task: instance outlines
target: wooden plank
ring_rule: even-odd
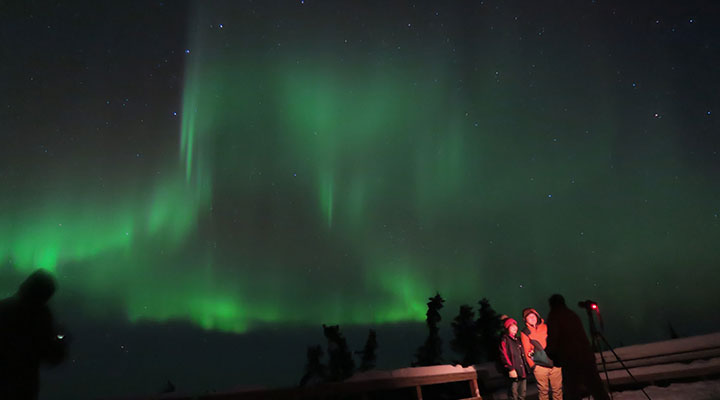
[[[706,359],[720,357],[720,347],[707,349],[673,353],[667,354],[660,353],[655,355],[636,358],[625,358],[619,354],[620,357],[626,366],[630,368],[661,364],[690,361],[698,359]],[[606,362],[606,366],[608,370],[617,370],[623,368],[621,364],[611,352],[603,352]],[[598,358],[598,369],[602,369],[602,361]]]
[[[673,364],[632,368],[630,370],[637,381],[644,384],[665,381],[720,374],[720,360],[715,359],[701,364]],[[610,380],[611,386],[616,385],[631,385],[636,382],[629,376],[625,370],[616,370],[610,372]],[[601,373],[601,379],[605,380],[605,374]]]
[[[716,333],[685,338],[673,339],[664,341],[641,344],[627,346],[615,348],[616,351],[623,360],[629,360],[635,358],[639,358],[652,357],[660,354],[664,355],[697,351],[705,351],[714,348],[720,348],[720,332]],[[614,357],[607,350],[605,353],[606,359]]]
[[[470,392],[471,396],[476,396],[472,398],[477,398],[482,399],[480,395],[478,386],[477,381],[476,379],[471,379],[469,380],[470,386]]]

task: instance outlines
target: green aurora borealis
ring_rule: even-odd
[[[650,318],[659,305],[672,301],[695,316],[712,297],[705,284],[719,280],[720,188],[717,184],[718,159],[703,163],[688,155],[717,148],[685,139],[688,118],[709,132],[718,126],[703,110],[687,110],[680,95],[652,101],[655,92],[683,91],[659,72],[645,72],[638,59],[652,57],[658,69],[683,63],[669,54],[624,50],[631,63],[620,80],[613,61],[598,56],[611,50],[611,43],[595,42],[592,50],[583,50],[583,34],[541,44],[535,32],[525,42],[514,39],[527,34],[520,25],[450,43],[446,33],[416,35],[392,16],[380,17],[373,35],[335,24],[314,26],[301,10],[287,14],[288,33],[275,33],[269,50],[250,42],[255,32],[272,31],[272,22],[259,22],[227,6],[201,6],[189,21],[189,54],[184,55],[182,94],[173,131],[144,130],[142,135],[157,135],[145,164],[133,167],[117,158],[98,156],[133,147],[119,140],[103,142],[89,150],[67,146],[67,161],[58,165],[43,161],[27,170],[19,160],[10,179],[14,193],[2,196],[0,214],[0,259],[22,275],[40,266],[56,273],[62,290],[98,300],[79,312],[102,319],[105,306],[121,309],[130,321],[186,320],[206,329],[242,333],[264,324],[380,324],[424,320],[426,298],[438,291],[453,304],[472,303],[487,296],[501,312],[515,313],[560,291],[570,299],[593,298],[611,307],[617,324],[638,332],[646,322],[676,318],[679,307]],[[83,138],[83,124],[69,120],[62,123]],[[6,281],[0,288],[9,295],[16,282]],[[94,177],[99,170],[109,171],[101,184]],[[456,311],[448,307],[446,322]]]

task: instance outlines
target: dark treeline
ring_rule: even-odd
[[[428,334],[423,344],[418,347],[415,353],[415,359],[408,364],[412,366],[426,366],[446,364],[459,364],[467,366],[498,359],[498,347],[503,328],[501,316],[495,312],[488,299],[484,298],[478,302],[477,317],[476,312],[471,305],[461,305],[458,314],[451,323],[453,335],[450,345],[451,350],[460,356],[460,359],[446,359],[443,355],[443,346],[439,331],[439,324],[442,319],[440,312],[445,301],[437,292],[427,303],[426,322]],[[361,372],[374,369],[378,344],[375,330],[369,330],[366,342],[362,350],[351,351],[338,325],[329,326],[323,325],[323,332],[327,342],[327,365],[323,361],[325,354],[321,345],[309,346],[307,350],[307,360],[303,377],[300,382],[300,387],[324,382],[336,382],[349,378],[357,371]],[[357,369],[353,353],[360,356],[360,364]]]

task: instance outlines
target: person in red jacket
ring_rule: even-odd
[[[539,400],[548,400],[552,397],[553,400],[563,400],[562,387],[562,372],[560,367],[554,366],[553,362],[546,354],[545,349],[547,346],[547,326],[536,310],[532,308],[526,308],[523,312],[523,316],[525,323],[525,327],[521,332],[521,338],[524,350],[525,360],[529,368],[534,374],[537,384]]]
[[[511,383],[509,393],[509,399],[516,400],[524,400],[526,392],[528,371],[526,362],[524,360],[522,343],[517,336],[518,330],[517,322],[511,318],[504,319],[505,332],[502,337],[500,344],[500,352],[501,362],[506,370]]]

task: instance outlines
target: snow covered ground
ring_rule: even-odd
[[[673,383],[666,387],[650,386],[645,388],[645,390],[652,400],[720,400],[720,380],[711,380],[709,381],[701,381],[690,383]],[[641,390],[628,390],[620,392],[613,392],[613,400],[648,400]],[[534,387],[534,383],[528,383],[528,399],[537,399],[537,392]],[[507,395],[506,390],[498,390],[493,394],[493,398],[497,400],[507,400]]]
[[[702,381],[690,383],[674,383],[666,387],[651,386],[644,389],[652,400],[681,400],[685,399],[700,400],[720,400],[720,380],[714,380],[710,381]],[[645,395],[639,390],[628,390],[630,391],[617,392],[613,394],[614,400],[646,400]]]

